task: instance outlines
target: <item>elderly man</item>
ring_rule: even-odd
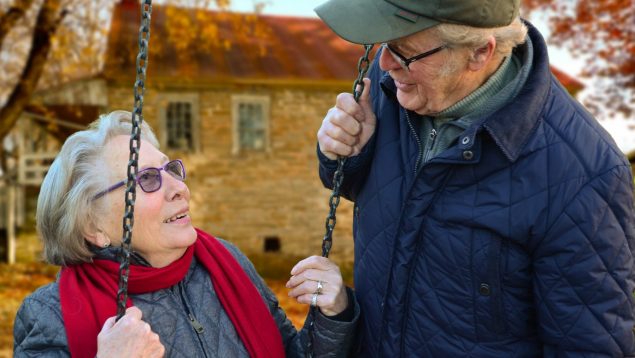
[[[356,295],[363,309],[359,357],[616,357],[635,355],[633,328],[633,254],[635,230],[631,168],[610,137],[587,111],[574,100],[550,73],[545,41],[532,25],[519,19],[519,0],[409,0],[330,0],[315,11],[342,38],[359,44],[381,43],[358,105],[350,94],[340,94],[318,131],[320,175],[326,186],[331,186],[338,156],[347,156],[341,192],[354,202],[355,275]]]

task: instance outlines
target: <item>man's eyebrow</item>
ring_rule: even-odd
[[[414,52],[413,48],[409,45],[402,42],[401,43],[397,42],[389,43],[389,45],[393,48],[397,50],[403,54],[404,50],[406,52]]]

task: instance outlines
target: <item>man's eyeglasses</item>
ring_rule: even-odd
[[[177,159],[169,162],[159,168],[149,167],[138,172],[136,181],[139,186],[144,192],[149,193],[159,190],[161,188],[162,182],[161,171],[165,171],[179,181],[185,181],[185,169],[181,160]],[[125,179],[100,192],[94,196],[93,200],[97,199],[118,188],[126,184],[127,179]]]
[[[401,66],[405,70],[409,73],[409,65],[413,62],[417,61],[434,54],[448,47],[446,45],[442,45],[438,47],[411,57],[407,58],[401,54],[390,45],[386,43],[383,43],[382,46],[389,51],[389,52],[393,57]]]

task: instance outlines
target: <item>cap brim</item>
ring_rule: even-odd
[[[338,35],[348,41],[359,44],[373,44],[387,42],[410,35],[436,25],[438,21],[421,16],[414,16],[414,19],[407,20],[395,14],[401,9],[384,0],[330,0],[314,9],[318,16]]]

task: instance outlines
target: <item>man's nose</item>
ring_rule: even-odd
[[[401,69],[401,66],[393,56],[390,52],[389,49],[384,46],[381,50],[381,54],[379,60],[379,64],[381,69],[384,71],[388,72],[388,71]]]

